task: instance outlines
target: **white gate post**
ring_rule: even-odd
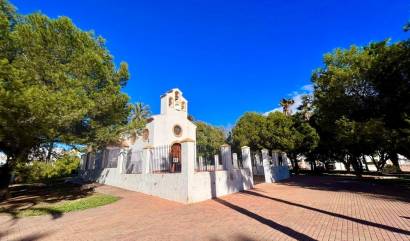
[[[191,193],[193,190],[193,185],[195,170],[196,145],[194,141],[192,140],[186,140],[181,143],[181,173],[183,176],[184,181],[186,186],[180,188],[186,188],[186,194],[185,192],[186,197],[186,201],[187,203],[191,202]]]
[[[150,146],[146,146],[148,147],[144,147],[143,152],[142,170],[143,173],[146,174],[150,172],[150,166],[152,155],[152,147]]]
[[[120,150],[117,162],[117,170],[119,174],[123,174],[123,165],[125,157],[124,153],[124,149],[120,149]]]
[[[233,169],[232,166],[232,161],[231,146],[227,144],[225,144],[221,146],[221,154],[224,168],[229,171],[231,171]]]
[[[250,178],[252,186],[252,187],[254,186],[253,173],[251,158],[251,154],[250,149],[248,146],[243,146],[241,149],[242,155],[242,159],[244,168],[250,169],[249,170]]]
[[[233,153],[232,156],[233,167],[236,169],[238,169],[239,168],[238,161],[237,153]]]
[[[263,165],[264,169],[265,182],[268,183],[272,183],[272,173],[270,161],[269,151],[265,149],[263,149],[262,152]]]
[[[190,140],[187,140],[181,143],[181,145],[182,150],[181,151],[181,162],[182,168],[181,166],[181,171],[184,175],[193,174],[195,170],[195,155],[196,149],[195,142]]]
[[[214,165],[215,163],[214,167],[215,165],[215,170],[219,170],[219,155],[214,155]]]

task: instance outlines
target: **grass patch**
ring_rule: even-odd
[[[104,194],[100,194],[96,193],[96,194],[75,200],[62,201],[54,204],[39,204],[32,207],[26,209],[20,210],[16,213],[17,217],[40,216],[49,214],[56,218],[60,216],[64,213],[83,210],[97,207],[109,204],[118,201],[119,197]]]

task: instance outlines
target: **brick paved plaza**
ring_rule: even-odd
[[[226,196],[222,198],[189,205],[183,205],[138,193],[102,185],[97,191],[122,196],[121,200],[111,205],[83,211],[64,214],[60,217],[47,216],[30,218],[14,219],[8,216],[0,215],[0,240],[291,240],[410,240],[410,206],[408,193],[389,185],[375,184],[368,182],[359,182],[348,178],[299,176],[291,178],[289,181],[277,184],[258,184],[254,190]]]

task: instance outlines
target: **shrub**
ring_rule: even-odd
[[[14,171],[15,177],[15,182],[20,183],[46,182],[48,182],[65,177],[72,175],[78,168],[80,163],[80,158],[76,156],[67,154],[62,156],[55,161],[51,163],[47,163],[42,161],[34,161],[27,163],[19,163],[16,167]]]

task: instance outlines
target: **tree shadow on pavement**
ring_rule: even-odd
[[[333,191],[341,191],[361,193],[369,196],[386,199],[406,202],[410,202],[410,180],[403,178],[390,178],[386,179],[371,177],[372,176],[359,178],[354,176],[316,176],[300,175],[298,176],[294,176],[287,180],[277,183],[280,185],[293,186],[316,190]]]
[[[285,234],[297,240],[316,240],[302,233],[296,231],[288,227],[284,226],[269,219],[265,218],[246,209],[226,201],[218,198],[216,198],[212,200],[214,200],[219,203],[236,211],[257,221],[265,225],[269,226],[269,227]]]
[[[294,206],[301,208],[306,209],[324,214],[335,217],[340,218],[354,222],[364,225],[370,226],[401,234],[410,235],[410,231],[382,224],[369,221],[356,218],[324,210],[312,207],[307,206],[302,204],[296,203],[289,201],[264,195],[253,191],[243,191],[242,193],[259,197],[282,203],[289,205]]]

